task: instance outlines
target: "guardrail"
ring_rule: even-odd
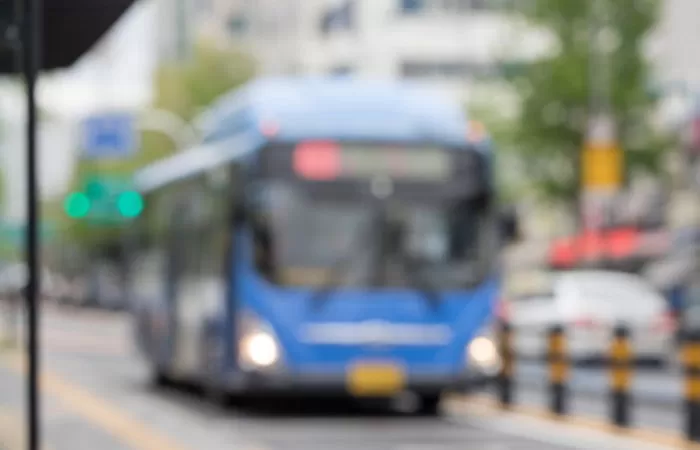
[[[594,389],[588,389],[587,393],[603,394],[608,406],[608,421],[614,426],[625,428],[633,426],[633,406],[636,400],[644,400],[643,394],[632,390],[635,368],[631,330],[623,323],[616,326],[609,342],[608,355],[603,364],[606,374],[604,387],[599,385]],[[682,333],[681,350],[682,370],[674,372],[682,386],[675,395],[668,391],[665,400],[666,406],[682,409],[684,420],[684,435],[689,441],[700,442],[700,329],[696,330],[687,330]],[[539,381],[546,390],[548,408],[553,415],[563,416],[569,413],[569,406],[572,395],[572,379],[571,360],[567,343],[567,330],[562,325],[556,325],[549,328],[546,335],[546,373],[540,373],[535,376]],[[497,337],[503,360],[502,370],[497,379],[496,386],[498,400],[502,408],[507,409],[511,408],[515,402],[517,386],[521,381],[517,365],[517,354],[514,347],[517,331],[508,323],[500,322]]]

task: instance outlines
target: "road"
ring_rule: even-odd
[[[487,450],[518,449],[647,449],[670,448],[660,444],[676,442],[661,438],[644,443],[633,437],[614,436],[599,427],[560,422],[532,413],[504,413],[494,408],[484,399],[453,398],[446,402],[444,416],[440,418],[419,418],[379,409],[369,409],[347,402],[303,402],[299,400],[270,401],[267,405],[226,410],[213,406],[192,390],[155,388],[147,383],[147,372],[131,347],[129,322],[121,315],[88,311],[51,309],[45,311],[42,327],[43,357],[43,410],[45,441],[52,450],[148,450],[229,449],[252,450],[305,449],[420,450],[427,449],[442,450],[476,448]],[[0,449],[14,450],[11,441],[20,439],[24,365],[21,356],[6,350],[0,358]],[[533,393],[530,402],[537,403],[537,396]]]

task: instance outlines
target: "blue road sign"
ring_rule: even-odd
[[[132,154],[136,149],[138,136],[136,126],[136,119],[132,114],[124,113],[110,113],[91,117],[85,120],[83,126],[83,156],[90,159],[115,158],[126,157]]]

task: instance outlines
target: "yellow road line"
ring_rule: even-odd
[[[42,390],[51,395],[61,400],[65,406],[88,422],[108,432],[135,450],[187,450],[183,446],[140,422],[130,417],[115,407],[73,384],[66,381],[51,373],[45,372],[41,378]],[[5,358],[5,365],[18,373],[26,372],[25,360],[17,355]]]
[[[532,406],[514,405],[507,411],[502,409],[494,399],[486,396],[456,397],[452,398],[450,403],[456,406],[464,408],[468,411],[487,416],[509,415],[514,416],[521,415],[573,429],[598,431],[619,437],[623,437],[675,449],[695,449],[700,450],[700,443],[694,443],[685,439],[681,434],[665,430],[633,428],[628,429],[617,427],[602,420],[580,416],[570,415],[559,417],[544,409]]]

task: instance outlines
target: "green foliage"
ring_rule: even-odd
[[[192,60],[185,65],[165,65],[157,70],[154,89],[154,108],[170,111],[189,122],[221,95],[244,84],[255,75],[255,62],[249,55],[237,50],[223,50],[203,42],[197,47]],[[168,155],[173,151],[173,143],[160,133],[146,132],[142,135],[143,143],[141,152],[135,159],[134,163],[139,167]]]
[[[188,64],[180,66],[169,65],[161,68],[157,73],[156,89],[154,107],[168,110],[176,113],[187,120],[193,119],[202,109],[207,107],[222,94],[245,83],[255,75],[254,61],[247,54],[234,50],[222,50],[208,44],[200,44],[197,49],[192,60]]]
[[[534,62],[521,73],[509,78],[522,107],[518,118],[500,125],[494,135],[504,151],[512,153],[520,162],[524,175],[542,199],[570,203],[576,199],[578,192],[579,156],[585,140],[592,84],[590,77],[592,45],[596,42],[590,31],[593,1],[533,0],[517,13],[534,27],[551,31],[556,39],[555,51],[548,56]],[[618,126],[618,135],[625,157],[628,174],[637,171],[658,173],[663,152],[669,148],[669,139],[655,134],[651,127],[649,118],[654,109],[656,98],[650,95],[647,88],[650,77],[650,69],[642,54],[643,41],[654,25],[658,16],[659,0],[599,0],[606,9],[606,24],[617,44],[610,52],[611,104]]]
[[[206,43],[198,45],[191,60],[183,64],[166,65],[159,68],[154,79],[154,95],[153,108],[170,111],[189,122],[221,95],[240,86],[252,78],[256,72],[253,59],[246,54],[237,50],[217,48]],[[70,193],[81,190],[80,182],[92,174],[111,175],[129,175],[139,168],[170,155],[177,150],[170,137],[156,131],[144,131],[141,136],[141,146],[135,155],[126,159],[102,161],[79,161]],[[68,220],[64,211],[63,216],[65,238],[74,243],[86,248],[96,249],[107,246],[120,238],[123,226],[91,225],[87,220]],[[139,205],[128,201],[126,207],[129,214],[134,214]]]
[[[5,187],[6,180],[4,172],[4,168],[0,168],[0,211],[2,211],[4,208],[6,204],[5,195],[5,191],[6,185]]]
[[[514,152],[516,135],[512,121],[505,118],[490,104],[475,103],[468,107],[470,119],[483,123],[494,141],[496,146],[494,155],[495,161],[495,178],[498,187],[497,191],[500,201],[506,204],[514,203],[528,187],[526,181],[521,175],[518,170],[519,161]]]

